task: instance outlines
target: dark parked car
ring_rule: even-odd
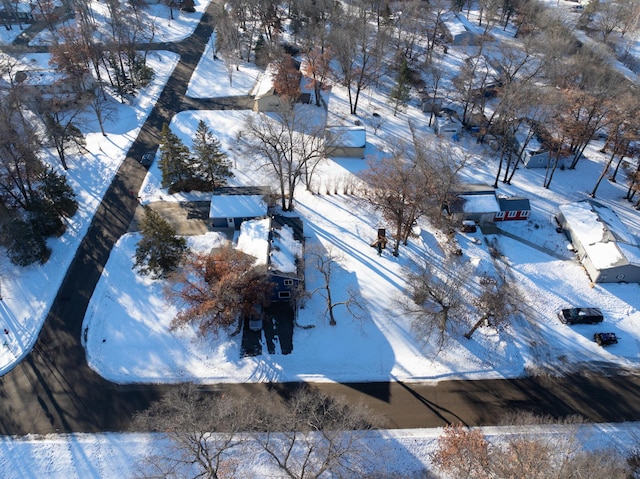
[[[148,167],[152,164],[155,157],[156,152],[155,151],[151,151],[146,153],[141,157],[139,161],[143,166]]]
[[[466,220],[462,222],[462,232],[471,233],[473,233],[477,231],[477,227],[475,222],[470,220]]]
[[[603,321],[603,314],[598,308],[568,308],[566,309],[562,309],[558,314],[560,321],[566,324],[589,324],[598,323]]]
[[[594,341],[600,346],[604,346],[618,343],[618,339],[615,333],[607,332],[600,332],[594,334]]]

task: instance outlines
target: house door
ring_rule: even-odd
[[[229,228],[234,228],[235,230],[235,223],[234,218],[227,218],[227,224]]]

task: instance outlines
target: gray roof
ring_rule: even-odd
[[[500,207],[500,211],[523,211],[530,210],[530,203],[529,199],[520,197],[499,197],[498,202]]]

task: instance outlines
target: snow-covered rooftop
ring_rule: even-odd
[[[280,228],[272,231],[272,243],[270,253],[270,266],[272,270],[284,273],[297,273],[296,258],[301,257],[302,253],[302,244],[294,238],[294,231],[289,225],[284,225]]]
[[[516,132],[516,140],[520,148],[528,141],[526,147],[526,151],[532,154],[538,153],[546,150],[543,145],[538,138],[531,129],[531,127],[525,124],[520,126]]]
[[[253,218],[266,215],[268,207],[261,195],[213,195],[212,197],[209,215],[210,218]]]
[[[245,253],[253,256],[257,259],[256,264],[263,265],[267,265],[269,257],[269,233],[271,221],[269,217],[264,219],[244,221],[241,225],[237,243],[237,248]]]
[[[462,202],[462,211],[465,213],[485,213],[498,212],[500,211],[500,207],[496,198],[495,195],[473,195],[475,194],[467,195],[463,194],[458,197],[463,200]]]
[[[362,126],[333,126],[326,129],[326,136],[327,142],[330,146],[357,147],[366,147],[366,129]]]
[[[442,22],[447,31],[454,37],[463,34],[467,32],[467,30],[464,25],[460,20],[454,13],[451,13],[443,17]]]
[[[560,210],[568,223],[574,236],[582,245],[594,266],[599,269],[604,269],[612,266],[626,264],[635,264],[640,266],[640,248],[636,240],[619,218],[612,210],[593,201],[584,200],[559,206]]]
[[[276,71],[275,64],[271,63],[267,67],[264,72],[260,76],[256,84],[250,94],[254,96],[258,99],[273,93],[274,85],[274,78]]]

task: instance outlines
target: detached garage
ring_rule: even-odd
[[[326,128],[325,137],[325,146],[328,157],[339,157],[364,158],[366,145],[366,129],[362,126],[333,126]]]
[[[592,200],[585,200],[559,206],[558,220],[575,249],[581,262],[593,282],[604,283],[624,282],[635,283],[640,282],[640,247],[636,239],[612,210]]]

